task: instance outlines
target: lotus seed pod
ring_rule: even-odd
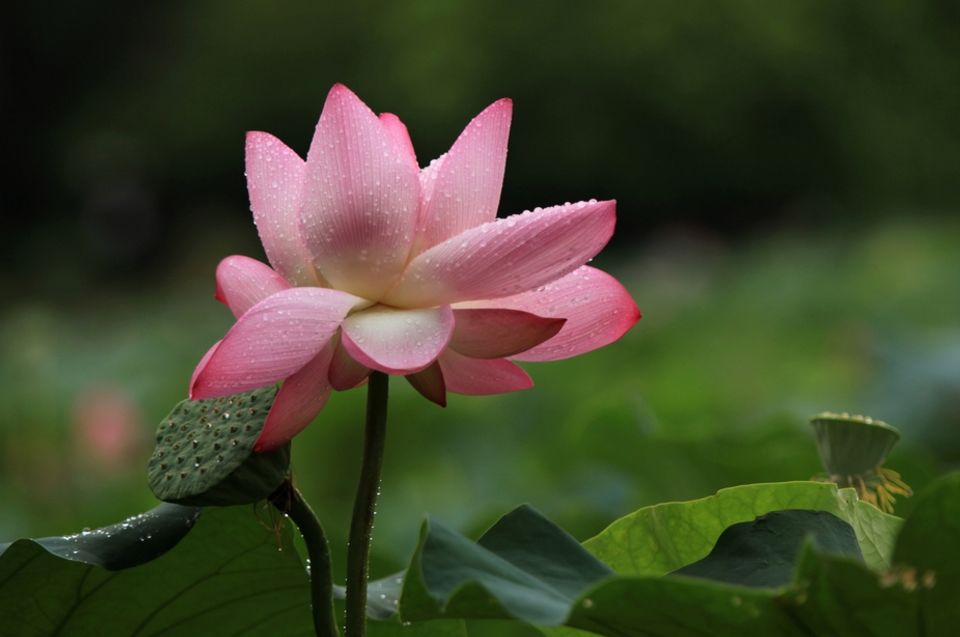
[[[818,450],[824,468],[829,474],[850,475],[859,474],[873,470],[882,465],[890,451],[901,436],[896,429],[884,422],[866,416],[824,412],[812,418],[811,423],[816,433]]]
[[[910,496],[913,492],[896,471],[883,467],[887,456],[900,437],[899,432],[887,423],[866,416],[841,413],[824,412],[812,418],[811,423],[816,433],[817,445],[821,461],[827,473],[826,479],[843,487],[854,487],[862,499],[888,512],[892,512],[896,495]]]
[[[259,436],[278,389],[273,387],[207,400],[186,400],[179,403],[158,427],[156,448],[148,464],[149,484],[155,495],[162,500],[181,504],[214,505],[246,504],[265,498],[286,478],[289,471],[289,444],[267,453],[253,453],[253,446]]]

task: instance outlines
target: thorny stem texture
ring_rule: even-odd
[[[340,635],[335,616],[331,562],[328,541],[317,516],[301,494],[288,479],[270,497],[270,502],[279,510],[289,516],[297,527],[305,543],[310,561],[311,604],[315,632],[318,637],[339,637]]]
[[[370,376],[368,386],[366,422],[361,473],[355,498],[348,545],[345,614],[345,637],[364,637],[366,633],[366,615],[367,585],[369,573],[369,552],[377,497],[379,492],[384,453],[389,376],[381,372],[374,371]]]

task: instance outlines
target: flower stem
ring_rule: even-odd
[[[384,452],[389,376],[381,372],[373,371],[369,379],[365,433],[361,473],[355,498],[348,545],[345,614],[345,637],[363,637],[366,633],[366,614],[367,586],[369,571],[369,552],[377,498],[379,491]]]
[[[299,530],[306,546],[310,563],[311,602],[314,626],[317,637],[339,637],[340,633],[336,622],[334,606],[331,562],[327,538],[317,516],[302,495],[288,479],[270,496],[270,502],[282,512],[289,516]]]

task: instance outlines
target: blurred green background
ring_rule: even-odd
[[[194,0],[162,3],[21,3],[9,9],[0,41],[0,105],[5,123],[2,161],[4,234],[0,328],[0,539],[65,532],[110,522],[153,505],[144,477],[154,426],[183,395],[194,363],[231,323],[230,314],[212,299],[214,265],[228,253],[262,256],[246,203],[242,148],[246,129],[270,130],[304,153],[328,88],[345,82],[376,110],[395,112],[408,123],[422,163],[444,151],[471,117],[501,95],[514,97],[516,110],[501,213],[591,197],[618,199],[619,233],[596,264],[617,274],[632,292],[646,316],[621,343],[571,361],[527,366],[538,386],[529,392],[488,398],[453,397],[445,411],[418,397],[401,379],[393,382],[386,472],[374,546],[377,575],[401,565],[412,548],[420,519],[428,511],[466,531],[476,531],[520,502],[531,502],[583,539],[630,510],[659,501],[699,497],[738,483],[808,478],[820,470],[807,417],[824,409],[865,413],[899,426],[905,437],[889,463],[917,488],[960,460],[960,7],[946,0],[900,2],[463,2],[349,3]],[[329,528],[339,572],[358,462],[363,390],[338,395],[295,445],[296,477]]]

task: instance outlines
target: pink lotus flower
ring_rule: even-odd
[[[228,256],[217,268],[217,298],[231,309],[238,321],[203,357],[192,376],[190,397],[200,399],[239,393],[283,381],[256,448],[264,452],[288,441],[316,417],[333,389],[344,390],[360,385],[372,370],[405,376],[425,396],[443,406],[446,392],[477,395],[515,391],[533,386],[530,377],[512,361],[547,361],[571,357],[611,343],[625,333],[641,316],[624,286],[606,273],[585,265],[610,240],[615,224],[615,201],[569,203],[497,219],[513,103],[499,99],[471,121],[447,153],[420,169],[405,125],[393,114],[376,115],[345,86],[335,85],[329,93],[305,161],[276,138],[260,131],[247,134],[246,169],[252,212],[271,267],[245,256]]]

